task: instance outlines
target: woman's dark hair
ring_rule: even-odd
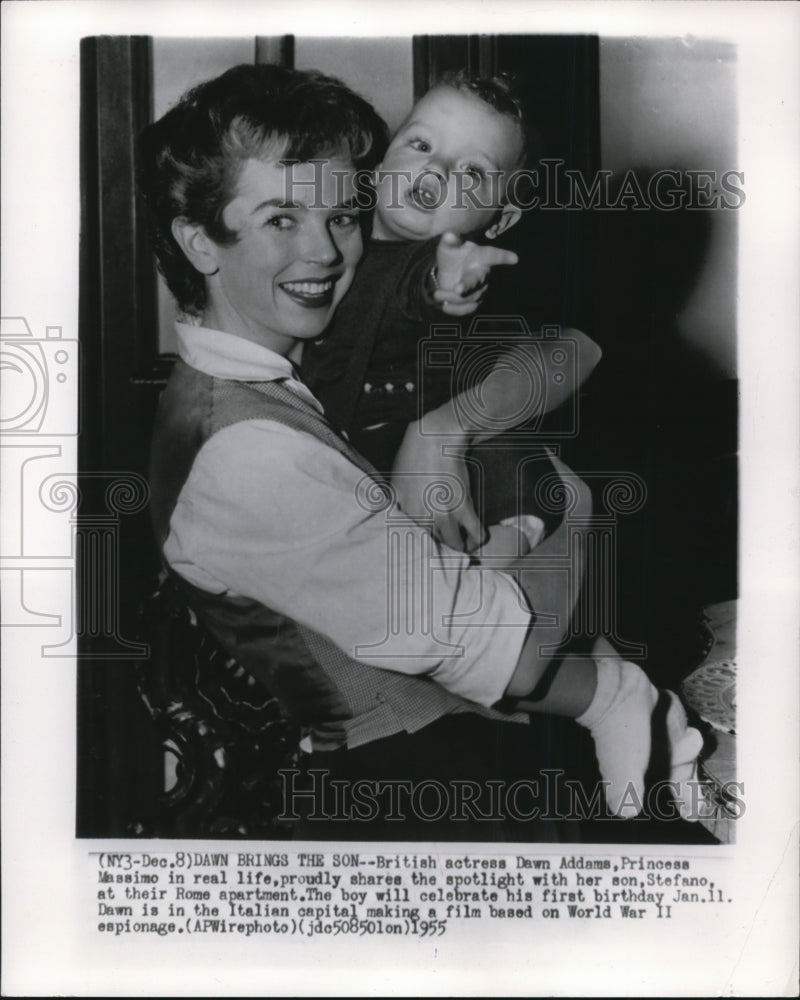
[[[238,237],[224,225],[223,210],[235,196],[239,174],[247,158],[263,158],[279,151],[280,159],[300,162],[334,156],[351,161],[357,170],[369,170],[381,160],[388,141],[387,126],[369,103],[336,79],[314,71],[303,72],[271,65],[240,65],[192,89],[158,121],[144,128],[139,138],[139,185],[147,210],[149,230],[158,265],[181,310],[198,315],[205,306],[205,278],[189,263],[172,235],[172,221],[179,217],[203,226],[210,238],[220,245],[233,245]]]

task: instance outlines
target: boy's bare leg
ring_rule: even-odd
[[[540,699],[534,700],[523,699],[519,704],[520,708],[533,714],[547,714],[576,719],[588,709],[595,695],[597,685],[598,667],[593,659],[566,656],[560,663],[546,692]]]

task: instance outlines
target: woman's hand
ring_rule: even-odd
[[[392,472],[392,482],[401,509],[419,523],[430,526],[435,537],[450,547],[459,551],[472,551],[482,543],[485,533],[472,501],[467,466],[464,457],[467,444],[465,435],[457,433],[439,433],[430,427],[425,416],[425,434],[420,421],[409,425],[395,460]]]

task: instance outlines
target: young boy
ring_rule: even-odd
[[[445,78],[418,101],[390,144],[375,174],[376,204],[369,250],[323,341],[304,345],[303,376],[325,409],[326,415],[379,470],[391,471],[401,508],[414,518],[427,511],[420,494],[427,480],[443,473],[468,482],[463,456],[470,445],[493,436],[494,431],[541,415],[568,399],[599,360],[599,349],[579,331],[569,331],[576,353],[576,378],[553,379],[551,357],[536,340],[498,348],[495,366],[477,383],[447,368],[421,370],[419,344],[442,315],[462,316],[474,311],[485,289],[485,280],[492,266],[516,264],[516,255],[474,241],[495,239],[519,221],[522,211],[513,199],[520,169],[530,162],[533,141],[516,95],[506,79],[475,79],[459,74]],[[586,671],[586,661],[566,655],[558,669],[558,687],[585,686],[592,703],[576,720],[593,734],[609,810],[621,816],[638,813],[651,752],[651,724],[659,694],[639,667],[622,659],[601,639],[592,650],[595,671]],[[540,539],[543,527],[539,517],[519,511],[503,525],[484,528],[470,504],[467,489],[459,510],[434,524],[442,540],[458,549],[476,550],[495,565],[528,552]],[[670,693],[666,725],[671,777],[682,813],[689,818],[692,811],[688,786],[703,739],[689,726],[678,697]],[[470,367],[469,336],[462,338],[462,370]],[[531,370],[551,392],[531,392]],[[454,459],[442,450],[443,441],[457,453]]]
[[[424,365],[420,360],[420,342],[428,336],[432,324],[474,312],[486,288],[484,281],[491,267],[516,264],[516,254],[474,241],[492,241],[517,223],[522,213],[514,198],[523,167],[534,159],[535,142],[527,127],[518,98],[505,79],[471,79],[462,74],[446,78],[419,101],[390,144],[375,174],[376,205],[369,251],[324,340],[304,346],[303,374],[331,420],[379,470],[395,470],[395,485],[402,507],[413,516],[427,513],[420,494],[426,484],[418,474],[452,473],[465,480],[465,468],[442,453],[441,442],[448,444],[450,454],[511,427],[538,419],[567,400],[598,363],[600,349],[579,330],[566,331],[575,366],[564,375],[552,365],[554,343],[517,335],[511,345],[490,329],[489,338],[462,335],[453,367]],[[434,528],[453,548],[475,549],[485,536],[469,498],[450,518],[437,512]]]

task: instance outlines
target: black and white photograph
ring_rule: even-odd
[[[741,803],[735,768],[737,537],[736,211],[747,196],[736,163],[735,47],[712,40],[601,39],[590,35],[421,35],[399,39],[90,37],[81,42],[83,432],[79,440],[81,595],[78,832],[82,836],[236,836],[314,839],[714,843],[730,840]],[[292,252],[303,214],[323,212],[321,246]],[[244,194],[253,257],[225,213]],[[117,512],[111,561],[93,519]],[[232,268],[228,269],[194,244],[209,237]],[[221,408],[243,381],[250,403]],[[252,162],[276,164],[270,180]],[[279,416],[270,383],[282,385]]]
[[[4,994],[285,995],[615,995],[791,995],[796,986],[797,648],[797,79],[796,12],[777,4],[564,4],[559,13],[534,3],[452,19],[440,5],[381,18],[360,4],[202,6],[26,3],[4,18],[3,511],[5,897],[60,932],[52,969],[33,969],[34,930],[4,920],[4,937],[18,946]],[[45,31],[45,11],[70,29],[58,43]]]

